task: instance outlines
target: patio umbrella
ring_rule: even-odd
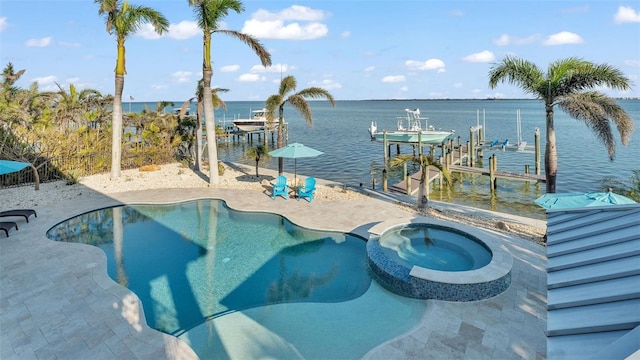
[[[590,192],[588,193],[552,193],[543,195],[534,201],[534,203],[548,210],[563,209],[587,207],[626,204],[635,204],[636,202],[624,196],[610,192]]]
[[[324,153],[299,143],[293,143],[278,149],[268,152],[273,157],[291,158],[294,159],[294,184],[298,185],[297,184],[297,171],[296,166],[297,158],[312,157],[316,157]]]
[[[30,164],[26,162],[22,162],[6,160],[0,160],[0,175],[2,175],[10,173],[19,171],[30,165]]]

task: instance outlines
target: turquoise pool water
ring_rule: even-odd
[[[361,357],[377,345],[403,333],[415,326],[426,309],[425,302],[394,295],[373,282],[369,274],[365,240],[355,235],[320,231],[302,228],[277,215],[233,211],[219,200],[200,200],[170,205],[134,205],[101,209],[72,218],[51,228],[47,235],[51,240],[82,243],[101,247],[107,256],[107,270],[110,277],[133,291],[142,301],[147,322],[153,328],[179,337],[191,345],[201,358],[338,358],[353,359]]]
[[[414,265],[434,270],[447,271],[467,271],[481,268],[490,263],[492,256],[491,252],[480,240],[462,232],[447,228],[434,225],[418,224],[411,224],[394,229],[384,233],[380,240],[380,245],[383,251],[389,258],[410,269]]]

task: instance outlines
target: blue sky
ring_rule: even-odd
[[[254,0],[244,2],[245,10],[242,14],[230,13],[223,27],[254,35],[272,55],[272,67],[264,69],[257,57],[245,44],[227,36],[215,34],[212,41],[213,78],[211,86],[231,89],[221,97],[226,101],[263,100],[277,92],[281,74],[296,76],[299,90],[311,86],[324,87],[338,100],[382,99],[507,98],[527,97],[518,88],[505,84],[489,90],[488,73],[492,65],[510,54],[532,61],[545,70],[551,62],[568,57],[579,57],[595,63],[607,63],[620,69],[634,84],[630,92],[599,89],[614,97],[640,97],[640,3],[636,1],[469,1],[394,1],[328,0],[318,1]],[[56,82],[68,89],[69,84],[113,95],[116,48],[115,38],[107,33],[96,4],[89,0],[2,0],[0,7],[0,57],[2,69],[11,61],[16,70],[27,69],[18,84],[23,88],[37,81],[41,90],[57,90]],[[127,71],[123,102],[131,96],[137,101],[183,101],[193,96],[202,68],[202,34],[197,27],[187,0],[130,0],[133,4],[150,6],[164,14],[171,25],[169,32],[160,38],[146,27],[126,40]]]

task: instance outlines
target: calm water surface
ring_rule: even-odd
[[[542,100],[391,100],[387,101],[337,101],[334,109],[325,101],[311,101],[314,123],[310,128],[296,110],[285,107],[285,117],[289,125],[289,143],[299,142],[326,153],[316,158],[297,159],[297,170],[299,174],[335,181],[346,185],[371,187],[373,178],[381,185],[381,172],[386,166],[390,175],[389,184],[401,181],[401,170],[388,168],[383,162],[383,144],[369,141],[367,129],[371,121],[376,121],[379,129],[393,129],[396,125],[396,117],[405,115],[404,109],[420,108],[422,115],[429,118],[429,124],[437,128],[454,129],[463,142],[469,141],[469,128],[479,123],[485,125],[486,140],[509,139],[511,143],[518,143],[517,111],[520,110],[522,140],[533,145],[535,127],[541,129],[542,173],[544,174],[545,114]],[[556,108],[555,119],[558,154],[557,192],[585,192],[598,190],[604,177],[630,178],[634,169],[640,169],[640,138],[636,130],[628,147],[618,143],[615,161],[611,162],[604,147],[583,122],[571,118]],[[431,199],[539,218],[544,218],[544,211],[533,204],[533,200],[545,193],[545,185],[499,179],[497,192],[492,196],[490,191],[488,177],[464,175],[453,187],[442,191],[432,188]],[[505,171],[524,172],[525,165],[535,172],[534,154],[496,151],[498,168]],[[264,102],[228,102],[228,111],[216,110],[216,122],[229,125],[232,118],[247,117],[251,109],[263,108]],[[242,157],[250,143],[219,144],[219,156],[221,160],[254,165],[254,160]],[[640,119],[640,100],[618,100],[636,122]],[[277,169],[277,158],[261,163],[262,167]],[[293,160],[285,159],[285,171],[293,172]],[[144,103],[132,103],[132,111],[139,111]],[[484,167],[488,167],[488,158],[493,153],[485,151]],[[410,146],[403,146],[401,153],[412,153]]]

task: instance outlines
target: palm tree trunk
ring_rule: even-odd
[[[197,111],[196,118],[196,123],[197,121],[195,132],[195,138],[196,142],[195,147],[195,171],[201,171],[202,167],[202,120],[201,115],[199,111]]]
[[[122,96],[124,84],[124,75],[116,74],[115,77],[115,93],[113,101],[112,124],[112,160],[111,177],[112,179],[119,178],[121,173],[122,138],[122,120],[123,116],[122,107]]]
[[[40,179],[39,175],[38,170],[34,165],[30,163],[30,167],[32,168],[34,177],[34,181],[35,185],[34,190],[39,190],[40,188]]]
[[[284,129],[284,123],[283,116],[284,108],[284,104],[282,104],[279,108],[279,124],[278,128],[277,147],[281,149],[284,145],[283,133]],[[283,158],[279,156],[278,161],[278,174],[282,176],[283,170]]]
[[[554,125],[553,106],[546,105],[546,133],[545,163],[546,189],[546,193],[556,193],[557,164],[557,159],[556,138]]]
[[[427,179],[428,170],[428,166],[421,166],[421,175],[418,193],[418,203],[417,205],[418,209],[422,210],[426,208],[428,204],[428,200],[426,196],[425,197],[427,183],[426,179]]]
[[[219,183],[216,134],[214,114],[211,87],[212,68],[205,66],[203,70],[203,81],[204,87],[203,92],[203,96],[205,119],[205,126],[207,137],[207,142],[209,166],[209,185],[215,185]]]

